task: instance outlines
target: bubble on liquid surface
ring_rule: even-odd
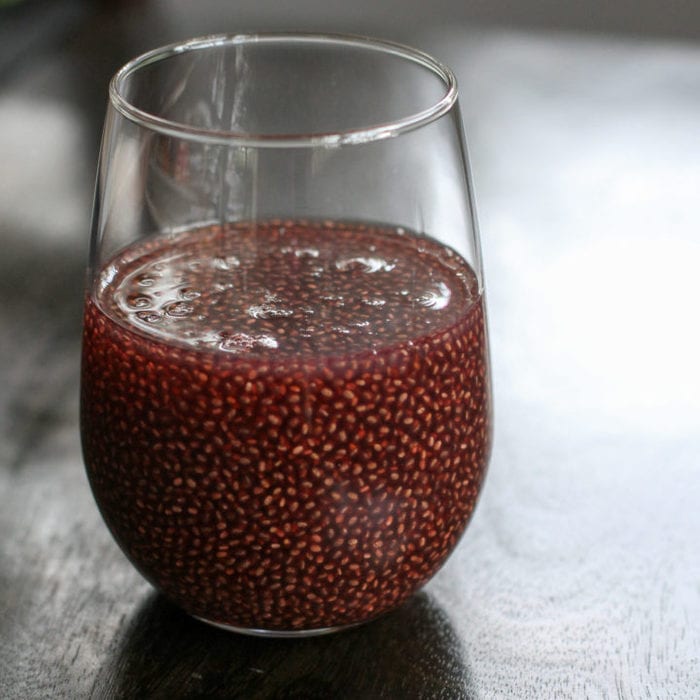
[[[192,306],[183,301],[175,301],[167,304],[162,308],[169,317],[179,318],[186,317],[193,313],[194,309]]]
[[[372,307],[378,307],[376,308],[382,307],[386,304],[386,300],[381,298],[375,297],[369,298],[363,298],[361,301],[364,305]]]
[[[215,256],[212,262],[212,266],[216,269],[222,271],[228,271],[240,267],[240,259],[234,255],[230,255],[226,256]]]
[[[294,255],[298,258],[318,258],[320,254],[319,250],[310,246],[305,248],[299,248],[294,251]]]
[[[281,305],[281,299],[270,292],[266,292],[262,303],[249,306],[246,313],[252,318],[261,319],[265,319],[286,318],[292,316],[294,311]]]
[[[183,300],[187,301],[191,301],[201,296],[201,292],[193,288],[188,287],[184,287],[179,290],[179,295]]]
[[[259,305],[255,305],[248,307],[247,312],[250,317],[263,320],[264,319],[286,318],[293,315],[293,310],[279,307],[272,304],[263,303]]]
[[[144,322],[149,324],[153,324],[157,323],[161,321],[163,317],[161,313],[157,311],[140,311],[136,313],[136,317],[140,320]]]
[[[136,309],[142,309],[149,308],[153,303],[153,299],[149,295],[143,294],[130,294],[127,298],[127,303],[129,307]]]
[[[427,291],[416,298],[415,301],[420,305],[433,310],[440,310],[446,308],[450,302],[451,292],[448,286],[443,282],[438,282],[432,289]]]
[[[141,287],[152,287],[155,282],[155,277],[149,274],[142,274],[135,278],[136,283]]]
[[[338,270],[344,272],[349,272],[358,271],[356,272],[374,273],[382,271],[387,272],[392,271],[396,266],[396,262],[387,260],[379,257],[369,257],[360,256],[349,258],[343,258],[336,261],[335,265]]]
[[[225,352],[236,353],[246,353],[258,348],[276,349],[278,346],[278,342],[273,336],[266,334],[251,334],[239,332],[222,339],[218,347]]]

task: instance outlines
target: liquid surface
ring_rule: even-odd
[[[472,271],[457,254],[429,239],[409,234],[400,229],[322,224],[272,223],[223,228],[216,226],[140,244],[112,263],[102,274],[98,284],[98,302],[107,314],[143,331],[170,341],[240,355],[328,355],[375,348],[407,340],[453,323],[476,298],[478,285]]]

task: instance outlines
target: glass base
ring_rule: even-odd
[[[204,617],[192,616],[196,619],[208,625],[231,632],[251,636],[273,638],[301,638],[319,636],[335,633],[354,628],[363,624],[362,622],[352,623],[345,625],[304,630],[283,630],[248,628],[234,626],[208,620]]]

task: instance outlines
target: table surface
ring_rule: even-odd
[[[176,610],[139,577],[110,538],[91,497],[81,460],[77,420],[81,300],[94,170],[109,75],[131,55],[168,40],[213,29],[178,2],[165,14],[162,3],[126,4],[96,11],[70,2],[69,22],[47,21],[29,50],[16,42],[0,64],[0,681],[2,698],[505,698],[696,698],[700,696],[700,335],[698,317],[700,246],[700,44],[478,29],[434,22],[394,33],[442,57],[458,72],[482,228],[494,372],[496,435],[489,477],[474,519],[453,557],[434,580],[404,607],[369,625],[339,635],[298,641],[247,638],[208,628]]]

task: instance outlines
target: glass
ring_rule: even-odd
[[[112,80],[97,181],[84,321],[81,403],[81,427],[85,464],[95,499],[112,534],[135,566],[157,589],[196,618],[234,631],[281,636],[318,634],[367,621],[401,604],[437,572],[464,533],[482,486],[491,446],[491,399],[481,260],[455,80],[451,70],[423,53],[396,44],[353,37],[290,34],[209,37],[159,49],[129,62]]]

